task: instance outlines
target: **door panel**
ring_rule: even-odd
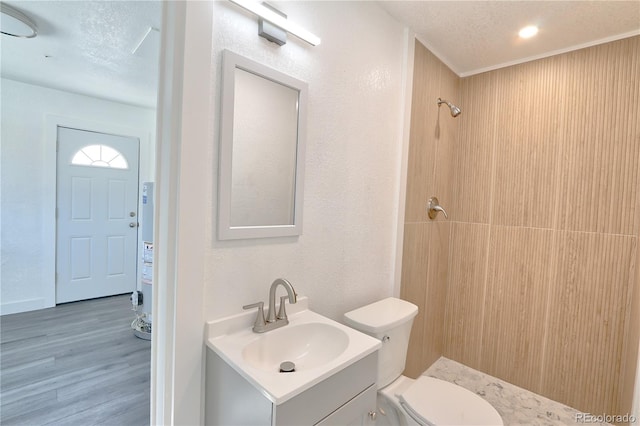
[[[56,303],[61,303],[130,292],[136,289],[138,174],[139,141],[135,138],[110,135],[82,130],[58,127],[57,208]]]
[[[126,199],[126,182],[121,180],[110,180],[108,183],[109,190],[108,203],[108,217],[110,220],[119,219],[125,219]]]
[[[125,238],[121,236],[109,236],[107,242],[107,275],[112,276],[125,274],[125,257],[126,253],[125,246]]]
[[[72,177],[71,198],[71,219],[76,220],[90,220],[91,218],[92,182],[90,178]]]
[[[76,280],[87,279],[91,277],[92,243],[92,239],[87,237],[72,237],[70,241],[71,243],[71,254],[70,258],[75,260],[71,264],[71,279]]]

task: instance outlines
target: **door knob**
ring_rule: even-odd
[[[134,222],[130,222],[132,223],[129,223],[129,227],[132,228],[134,228],[138,226],[138,223]]]

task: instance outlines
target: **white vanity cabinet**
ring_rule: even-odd
[[[371,425],[375,424],[371,414],[376,412],[376,395],[377,351],[338,371],[307,389],[279,404],[275,404],[266,392],[262,391],[235,370],[211,349],[207,349],[205,421],[207,425],[216,426],[250,425],[255,426],[261,425],[288,426],[320,425],[324,426]],[[282,374],[301,374],[295,372]]]

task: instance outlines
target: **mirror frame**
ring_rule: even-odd
[[[304,82],[228,50],[223,50],[223,61],[220,134],[219,167],[218,194],[218,240],[225,240],[297,236],[302,234],[302,222],[304,183],[305,148],[306,124],[306,109],[308,94],[308,85]],[[298,91],[298,110],[295,181],[293,212],[293,223],[285,225],[245,226],[231,226],[232,169],[234,112],[235,98],[235,69],[240,69],[279,84],[286,86]]]

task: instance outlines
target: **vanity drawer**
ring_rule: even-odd
[[[375,384],[377,371],[377,351],[348,367],[284,403],[276,406],[274,412],[273,425],[280,426],[290,426],[313,425],[321,421],[370,387]]]

